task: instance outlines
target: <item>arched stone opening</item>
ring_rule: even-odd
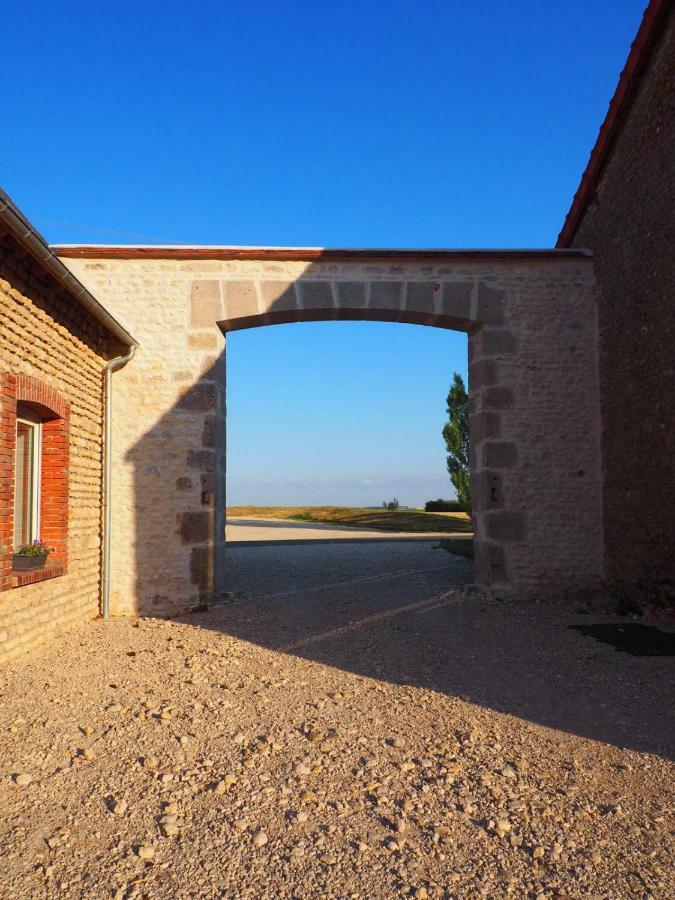
[[[224,538],[226,457],[225,438],[225,337],[231,331],[266,325],[334,319],[396,321],[460,330],[468,333],[476,580],[500,596],[536,599],[573,593],[596,585],[601,575],[599,432],[595,315],[592,262],[585,254],[544,251],[261,251],[226,248],[87,248],[67,254],[69,264],[136,333],[141,344],[136,359],[115,378],[116,472],[113,553],[125,567],[125,576],[112,591],[114,611],[173,611],[206,601],[225,587],[227,566]],[[167,528],[158,540],[157,526]]]

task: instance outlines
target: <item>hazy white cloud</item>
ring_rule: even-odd
[[[451,498],[454,493],[448,477],[432,473],[386,473],[335,477],[275,478],[269,476],[262,478],[242,478],[228,480],[228,505],[338,505],[379,506],[383,501],[397,497],[402,505],[421,507],[426,500],[440,497]]]

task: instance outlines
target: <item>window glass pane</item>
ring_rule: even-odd
[[[33,462],[35,429],[27,423],[17,421],[15,479],[14,536],[14,549],[17,550],[22,545],[33,539],[33,480],[34,466]]]

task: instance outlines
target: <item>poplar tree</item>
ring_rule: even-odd
[[[443,428],[443,436],[448,454],[447,459],[447,467],[458,501],[465,512],[471,514],[470,462],[469,455],[469,404],[468,395],[461,375],[454,371],[453,380],[447,398],[448,420]]]

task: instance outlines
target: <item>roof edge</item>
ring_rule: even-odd
[[[137,342],[129,333],[101,304],[60,260],[50,248],[46,241],[4,191],[0,188],[0,221],[21,246],[36,259],[39,264],[52,275],[71,296],[90,313],[115,337],[128,347],[137,346]]]
[[[624,114],[628,111],[636,94],[641,74],[659,38],[671,4],[671,0],[650,0],[633,43],[594,146],[555,245],[560,249],[569,247],[597,183],[612,146],[622,127]]]
[[[263,247],[212,246],[102,245],[53,245],[52,250],[61,258],[112,259],[164,259],[187,260],[231,260],[308,261],[363,259],[489,259],[581,258],[593,255],[587,250],[574,248],[514,249],[372,248]]]

